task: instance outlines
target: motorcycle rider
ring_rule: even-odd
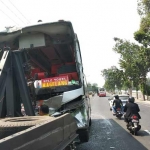
[[[141,117],[139,113],[140,111],[138,104],[134,103],[135,100],[134,97],[130,97],[128,100],[128,104],[127,102],[124,108],[124,112],[126,112],[126,114],[124,116],[125,121],[127,124],[128,125],[130,118],[131,120],[132,115],[137,115],[140,120],[141,118]]]
[[[113,96],[115,97],[115,101],[114,99],[112,109],[115,115],[116,111],[116,109],[119,108],[121,108],[122,111],[122,107],[123,105],[121,100],[120,100],[118,95]]]

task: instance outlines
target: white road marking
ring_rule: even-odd
[[[143,131],[148,132],[146,133],[150,134],[150,131],[146,130]]]

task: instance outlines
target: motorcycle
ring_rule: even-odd
[[[137,115],[132,115],[131,119],[130,119],[128,124],[127,127],[127,128],[130,132],[131,133],[134,135],[137,135],[137,132],[141,129],[141,125],[139,125],[139,119]]]
[[[116,111],[116,112],[115,116],[119,119],[121,119],[121,118],[123,114],[121,110],[121,108],[117,108]]]

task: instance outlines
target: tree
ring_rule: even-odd
[[[116,66],[112,66],[111,68],[102,70],[101,72],[103,77],[104,77],[105,81],[104,88],[109,91],[114,91],[115,87],[116,86],[120,91],[121,89],[123,84],[122,83],[122,71],[117,68]]]
[[[124,71],[124,75],[123,77],[124,81],[124,85],[130,89],[130,93],[132,96],[131,90],[132,92],[132,82],[134,78],[136,75],[136,69],[134,61],[136,58],[137,49],[135,44],[130,42],[131,41],[123,40],[118,38],[114,38],[114,40],[116,43],[114,47],[113,46],[113,50],[119,54],[120,54],[119,64],[120,64],[121,69],[125,70]]]
[[[148,76],[147,81],[146,83],[148,83],[146,84],[150,86],[150,78]]]
[[[138,14],[142,17],[144,17],[148,14],[150,13],[150,0],[138,0],[138,7],[137,11],[138,9]]]
[[[115,46],[114,46],[113,50],[119,54],[120,54],[120,58],[119,62],[120,66],[124,71],[124,77],[125,85],[130,89],[130,93],[132,96],[131,90],[132,92],[132,86],[136,87],[136,90],[140,89],[139,88],[139,84],[144,84],[145,86],[146,81],[146,77],[150,67],[150,51],[149,49],[144,47],[145,46],[140,46],[134,43],[129,42],[131,41],[123,40],[118,38],[114,38],[114,39],[116,42]]]
[[[92,86],[98,87],[98,84],[97,83],[93,83]]]
[[[97,83],[93,83],[93,84],[89,82],[87,84],[86,91],[95,91],[96,92],[98,88],[98,84]]]
[[[109,80],[105,80],[104,88],[108,91],[109,91],[113,92],[115,88],[115,87],[114,83]]]
[[[92,86],[92,90],[96,92],[98,88],[98,84],[97,83],[93,83]]]
[[[139,43],[143,44],[144,47],[146,47],[150,46],[150,29],[149,31],[150,27],[150,0],[138,0],[138,9],[137,9],[139,14],[141,17],[140,27],[139,30],[134,33],[134,37],[136,41],[137,40]]]
[[[142,68],[144,65],[143,71],[144,69],[144,73],[148,72],[150,69],[150,48],[149,50],[150,42],[150,0],[138,0],[138,12],[141,17],[140,27],[139,30],[134,33],[134,37],[136,41],[137,40],[141,45],[142,43],[142,50],[140,54],[139,54],[141,57],[140,64],[142,64],[143,65],[138,65]],[[144,93],[148,93],[149,88],[146,83],[147,82],[146,79],[146,74],[143,74],[143,78],[141,80],[141,90],[143,93],[143,97],[145,101],[145,98]]]
[[[150,78],[147,78],[146,80],[146,84],[141,84],[141,90],[144,95],[150,96]]]
[[[89,87],[93,86],[92,85],[92,84],[88,82],[87,85]]]

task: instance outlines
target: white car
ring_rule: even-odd
[[[130,95],[118,95],[120,100],[121,100],[123,104],[123,108],[124,107],[128,100],[129,96]],[[112,108],[113,102],[115,98],[113,97],[111,97],[108,99],[109,101],[110,110],[112,110]]]

